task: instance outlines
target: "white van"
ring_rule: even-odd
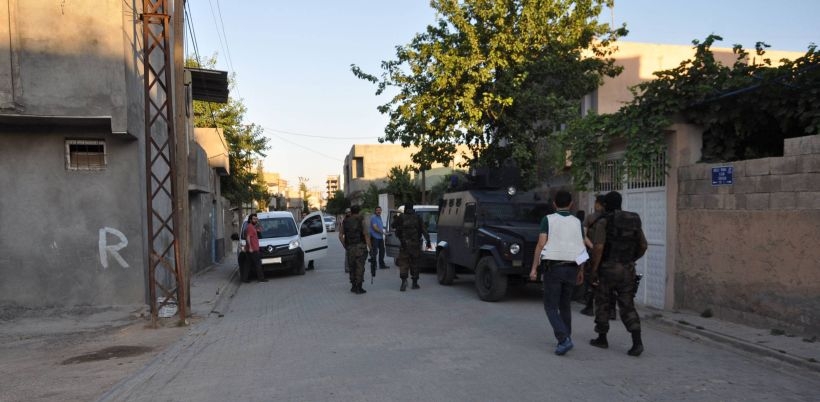
[[[425,243],[422,238],[421,244],[422,254],[420,269],[435,269],[436,259],[437,229],[439,210],[438,205],[414,205],[414,212],[421,217],[430,237],[432,248],[427,250]],[[388,221],[386,225],[385,242],[386,254],[394,259],[398,257],[400,246],[400,241],[396,235],[396,230],[394,222],[397,217],[404,213],[404,206],[400,206],[398,209],[389,211]]]
[[[286,211],[257,212],[261,233],[259,237],[263,270],[289,270],[295,274],[303,275],[306,269],[313,269],[314,261],[326,257],[328,246],[327,233],[321,212],[315,212],[308,215],[301,221],[297,229],[296,221],[291,213]],[[246,242],[245,235],[247,224],[247,217],[244,218],[240,233],[240,243],[238,256],[241,278],[244,282],[250,273],[244,263],[245,258],[244,247]]]

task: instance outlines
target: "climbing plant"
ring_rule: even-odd
[[[630,175],[649,168],[659,154],[666,151],[665,135],[673,121],[679,119],[699,125],[704,129],[702,160],[708,162],[728,161],[782,155],[782,139],[820,133],[820,52],[813,43],[804,55],[794,60],[780,60],[776,66],[766,55],[767,43],[757,42],[754,56],[737,44],[733,48],[735,62],[729,67],[716,60],[710,47],[722,37],[710,34],[703,42],[693,41],[695,53],[693,58],[682,62],[677,67],[653,73],[655,78],[631,88],[634,98],[616,113],[608,115],[589,115],[571,122],[565,131],[552,134],[553,140],[571,151],[571,171],[575,184],[582,188],[590,182],[593,163],[603,159],[610,143],[617,139],[626,141],[625,164]]]

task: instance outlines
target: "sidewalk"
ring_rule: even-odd
[[[238,289],[239,285],[237,258],[236,253],[226,254],[223,260],[194,275],[191,279],[190,297],[191,301],[191,315],[196,318],[206,318],[212,314],[219,316],[224,313],[225,308]]]
[[[648,325],[697,341],[705,339],[727,345],[750,353],[758,357],[779,360],[797,366],[808,369],[820,374],[820,340],[817,336],[807,337],[798,336],[774,329],[759,329],[714,318],[701,317],[698,313],[686,311],[648,310],[641,318]]]

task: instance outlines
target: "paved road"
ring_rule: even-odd
[[[591,317],[574,315],[576,348],[563,357],[553,355],[554,341],[540,302],[540,291],[532,286],[516,290],[501,303],[486,303],[478,300],[469,275],[450,288],[438,285],[433,274],[422,275],[422,289],[400,293],[397,269],[379,270],[373,286],[366,282],[367,295],[352,295],[342,267],[341,249],[332,233],[330,255],[304,276],[276,276],[268,283],[242,284],[223,318],[213,318],[197,327],[138,374],[114,387],[102,400],[194,400],[198,401],[261,400],[453,401],[458,400],[504,401],[585,400],[629,401],[698,400],[744,401],[751,400],[801,401],[817,400],[820,378],[815,374],[744,354],[709,343],[700,343],[644,326],[646,351],[639,359],[625,355],[631,340],[619,322],[612,327],[609,350],[594,349],[585,342],[593,336]]]

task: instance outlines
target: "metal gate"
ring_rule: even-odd
[[[637,262],[636,271],[644,276],[636,297],[636,302],[659,308],[665,308],[666,270],[666,231],[667,203],[665,166],[666,160],[664,154],[658,157],[650,170],[638,172],[634,177],[626,175],[622,157],[613,154],[611,158],[594,166],[593,186],[594,194],[601,194],[611,191],[619,191],[623,196],[622,209],[640,214],[648,245],[647,253]]]

